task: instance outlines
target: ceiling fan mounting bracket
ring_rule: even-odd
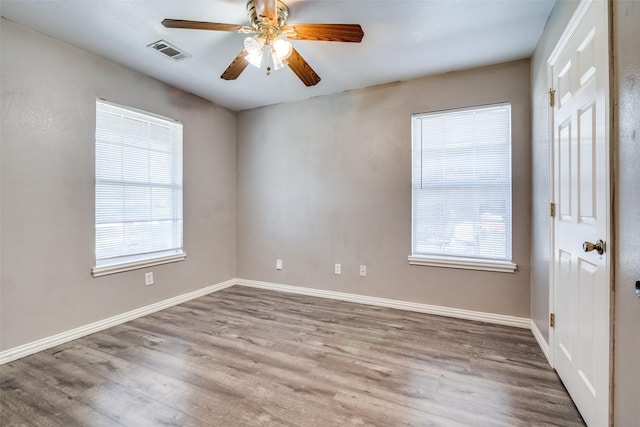
[[[276,2],[276,20],[269,17],[258,15],[254,0],[248,0],[247,5],[247,13],[250,20],[250,24],[259,34],[263,33],[276,33],[276,35],[280,33],[282,28],[287,24],[289,15],[289,9],[282,1],[278,0]]]

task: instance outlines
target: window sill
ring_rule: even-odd
[[[409,264],[413,265],[428,266],[474,270],[499,272],[512,273],[516,273],[517,265],[508,261],[477,260],[468,258],[456,257],[422,256],[408,255]]]
[[[92,275],[94,278],[117,273],[138,269],[180,261],[186,259],[187,254],[183,252],[183,253],[162,257],[137,261],[121,264],[111,265],[92,268]]]

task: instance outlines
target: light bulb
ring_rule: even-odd
[[[293,49],[291,44],[289,41],[277,38],[279,39],[274,40],[272,44],[272,49],[276,56],[282,61],[288,58],[292,52]]]

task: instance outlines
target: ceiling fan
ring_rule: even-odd
[[[220,77],[226,80],[235,80],[250,63],[259,68],[265,68],[268,75],[272,69],[276,70],[288,65],[306,86],[316,85],[321,79],[318,75],[296,50],[287,39],[344,42],[360,43],[364,35],[362,28],[357,24],[287,24],[289,13],[288,8],[281,0],[248,0],[247,9],[250,25],[242,25],[197,21],[170,19],[163,19],[162,24],[168,28],[178,28],[223,31],[256,35],[247,37],[244,42],[244,47]]]

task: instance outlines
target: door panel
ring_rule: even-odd
[[[594,138],[596,134],[593,128],[595,121],[595,104],[592,100],[588,105],[579,111],[579,139],[578,143],[579,147],[578,157],[579,178],[578,182],[579,190],[579,210],[578,214],[581,222],[595,222],[596,218],[596,197],[594,181],[596,175],[593,170],[595,165],[597,164],[595,154],[595,143]]]
[[[571,297],[574,292],[572,288],[571,276],[573,259],[571,253],[559,250],[558,255],[557,278],[559,282],[567,285],[557,287],[556,310],[557,313],[564,313],[563,323],[556,322],[556,333],[555,338],[559,348],[568,360],[572,360],[572,337],[571,332],[574,328],[575,321],[575,317],[572,313]]]
[[[560,221],[571,221],[571,207],[572,189],[571,182],[572,178],[571,167],[571,128],[572,123],[570,119],[561,125],[558,131],[557,143],[559,146],[559,152],[557,156],[558,166],[558,178],[560,181],[557,194],[559,194],[558,206],[560,215]]]

